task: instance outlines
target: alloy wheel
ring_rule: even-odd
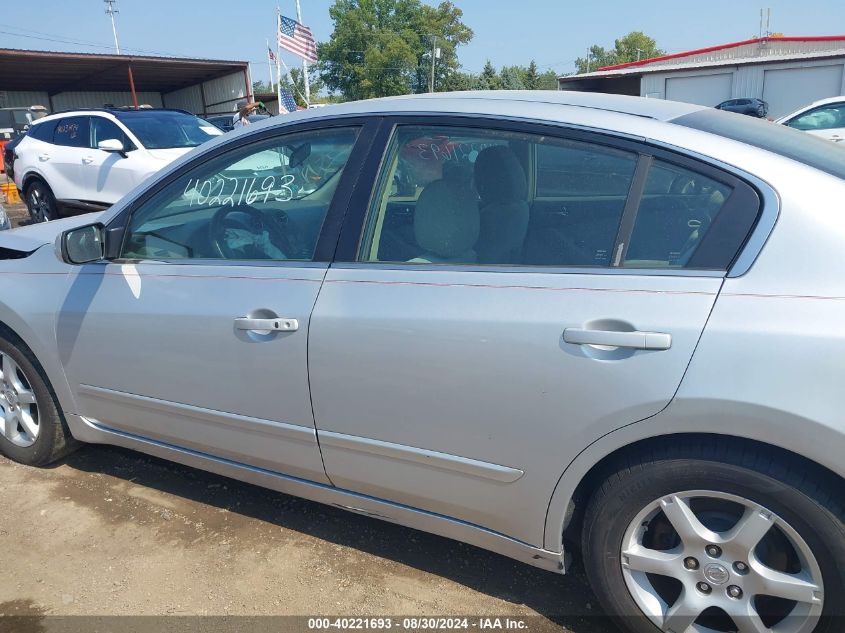
[[[37,440],[40,428],[38,406],[36,397],[30,382],[21,368],[9,355],[0,352],[0,434],[13,444],[20,447],[29,447]]]
[[[823,583],[820,568],[809,546],[793,527],[774,513],[748,499],[716,491],[687,491],[665,496],[654,501],[641,511],[629,525],[622,542],[621,561],[624,580],[637,605],[659,629],[668,633],[761,633],[775,631],[779,633],[810,633],[817,623],[823,607]]]
[[[51,220],[50,211],[50,206],[48,201],[42,190],[38,187],[33,187],[29,194],[30,208],[33,221],[38,222],[46,222]]]

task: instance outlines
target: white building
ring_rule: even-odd
[[[758,38],[601,68],[595,72],[559,78],[559,89],[625,94],[687,102],[713,106],[731,98],[761,98],[769,103],[769,117],[775,118],[818,99],[845,94],[845,36],[835,36]]]

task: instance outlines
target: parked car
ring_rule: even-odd
[[[147,178],[190,150],[223,132],[201,119],[184,111],[160,109],[104,109],[73,111],[50,115],[34,123],[15,150],[15,182],[35,222],[52,220],[70,212],[101,210],[113,204]]]
[[[717,105],[716,109],[743,114],[760,118],[765,118],[768,112],[768,102],[755,98],[742,98],[740,99],[733,99],[725,101]]]
[[[5,230],[11,229],[11,222],[9,217],[3,205],[0,203],[0,231]]]
[[[234,130],[234,113],[231,114],[208,116],[204,119],[210,122],[224,132],[229,132]],[[270,114],[251,114],[247,117],[250,123],[258,122],[270,118]]]
[[[14,173],[15,149],[24,137],[25,133],[23,133],[2,145],[3,155],[3,167],[7,178],[14,181]]]
[[[845,139],[845,96],[840,96],[817,101],[776,120],[777,123],[832,141],[842,143]]]
[[[342,508],[454,538],[560,574],[567,572],[577,550],[604,609],[628,632],[777,631],[831,633],[840,630],[845,602],[845,424],[843,396],[845,214],[831,201],[845,199],[845,150],[794,130],[689,104],[603,94],[502,91],[391,98],[304,111],[204,144],[101,214],[17,229],[0,237],[0,408],[0,451],[29,466],[49,464],[84,442],[115,444]],[[314,187],[301,174],[330,154]]]

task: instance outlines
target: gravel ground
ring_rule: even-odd
[[[46,470],[22,466],[0,457],[0,540],[8,545],[0,548],[0,614],[46,616],[97,615],[327,615],[529,616],[530,629],[590,633],[608,633],[615,630],[600,617],[592,594],[580,574],[558,576],[470,546],[112,447],[88,446]]]
[[[2,203],[7,212],[12,223],[12,228],[29,223],[29,215],[24,203],[14,204],[10,204]],[[2,202],[2,195],[0,195],[0,202]]]

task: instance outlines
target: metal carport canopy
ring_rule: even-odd
[[[0,49],[0,90],[17,91],[45,91],[51,96],[67,91],[130,91],[129,70],[131,65],[136,90],[166,93],[238,72],[243,72],[247,94],[251,92],[248,82],[248,62],[182,58],[54,52],[11,49]]]

